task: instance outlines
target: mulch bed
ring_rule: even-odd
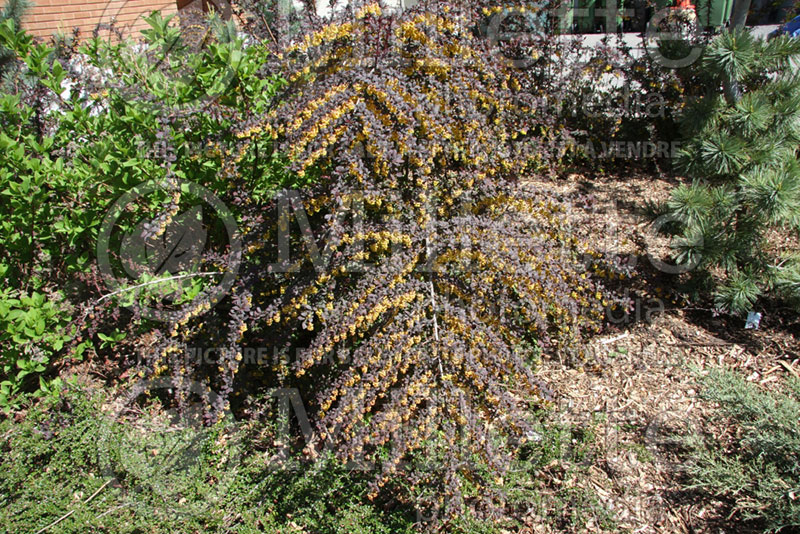
[[[770,388],[779,388],[791,374],[800,378],[800,318],[787,310],[765,309],[759,330],[745,330],[742,318],[714,314],[712,309],[688,304],[685,296],[666,289],[675,286],[676,275],[660,273],[647,259],[648,254],[661,259],[668,258],[669,240],[653,233],[643,202],[662,202],[680,180],[662,173],[632,171],[619,175],[570,174],[563,180],[538,183],[567,196],[576,193],[592,197],[589,207],[572,211],[576,233],[585,232],[600,249],[636,258],[635,275],[615,289],[625,291],[637,301],[640,309],[590,342],[589,356],[583,365],[567,365],[556,359],[544,359],[538,374],[555,392],[556,413],[560,422],[579,426],[596,425],[599,454],[588,470],[588,478],[573,483],[593,490],[600,502],[613,511],[622,530],[638,533],[695,532],[748,532],[749,525],[737,524],[729,512],[729,503],[684,491],[686,453],[678,436],[696,432],[723,432],[708,421],[713,407],[697,398],[697,376],[709,367],[724,366],[742,372],[748,380]],[[663,304],[664,312],[648,315],[646,311],[654,308],[655,298]],[[539,532],[532,524],[529,532]]]

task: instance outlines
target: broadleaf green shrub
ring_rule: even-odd
[[[31,2],[28,0],[7,0],[4,4],[0,16],[0,25],[5,25],[6,21],[11,21],[16,28],[21,27],[21,21],[23,17],[31,7]],[[0,87],[4,86],[12,79],[17,67],[17,58],[15,52],[5,46],[0,45]]]
[[[246,189],[255,198],[268,198],[276,187],[292,183],[280,155],[269,151],[266,143],[258,144],[242,160],[250,165],[249,181],[220,181],[218,174],[224,153],[240,144],[232,128],[248,114],[264,111],[282,83],[280,77],[263,72],[269,53],[262,45],[249,45],[230,25],[214,19],[208,22],[204,39],[198,41],[178,33],[173,20],[155,13],[146,19],[150,26],[143,43],[132,40],[105,40],[97,35],[63,58],[55,47],[36,41],[9,20],[0,25],[0,44],[13,53],[18,65],[0,97],[0,147],[5,155],[0,162],[0,267],[6,284],[14,290],[3,292],[3,306],[14,311],[35,294],[48,296],[44,301],[30,300],[38,312],[23,306],[25,312],[50,317],[47,335],[69,342],[53,347],[39,334],[28,336],[25,344],[14,343],[15,327],[10,321],[2,339],[3,379],[8,382],[3,403],[21,386],[15,361],[34,373],[43,373],[59,360],[92,349],[90,354],[111,355],[118,341],[135,345],[139,335],[153,326],[135,317],[132,322],[119,317],[129,292],[115,298],[103,299],[110,291],[101,279],[95,262],[99,228],[113,202],[136,186],[167,179],[188,180],[208,188],[224,202]],[[150,218],[166,209],[171,198],[157,193],[130,215],[130,232],[143,216]],[[203,281],[193,280],[183,298],[189,298],[201,290]],[[126,336],[111,340],[98,337],[116,329]],[[35,382],[25,378],[25,389],[37,389]],[[55,308],[64,309],[59,317],[50,316]]]
[[[4,288],[0,294],[0,373],[4,378],[0,383],[0,408],[7,411],[18,406],[15,401],[26,379],[34,378],[36,387],[45,393],[58,386],[58,379],[46,380],[40,376],[35,380],[37,375],[46,371],[54,356],[60,352],[73,337],[68,325],[71,321],[70,310],[64,308],[63,296],[56,294],[47,295],[36,291],[25,293],[9,288]],[[85,346],[75,350],[75,355],[79,355]]]

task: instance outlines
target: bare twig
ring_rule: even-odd
[[[723,342],[689,342],[668,344],[668,346],[683,347],[681,346],[692,347],[705,347],[724,346],[728,346],[736,344],[732,342]]]
[[[270,36],[273,40],[275,42],[276,46],[280,46],[279,45],[278,41],[271,30],[269,23],[266,20],[262,13],[259,12],[259,17],[260,17],[268,32]]]
[[[436,312],[436,302],[434,285],[433,280],[433,275],[432,272],[429,282],[430,297],[432,310],[434,333],[434,337],[437,344],[437,350],[439,350],[440,334],[439,336],[438,322]],[[429,236],[426,240],[426,251],[429,260],[432,254],[432,247]],[[443,368],[439,354],[437,352],[437,356],[439,367],[440,375],[444,375]]]
[[[627,332],[624,333],[619,335],[611,338],[600,340],[600,343],[604,345],[616,342],[626,338],[630,336],[631,335]]]
[[[120,509],[131,505],[131,503],[125,503],[111,508],[100,514],[95,517],[95,519],[98,519],[105,516],[106,515]]]
[[[800,379],[800,375],[794,368],[794,367],[788,364],[784,361],[780,360],[779,363],[781,365],[789,372],[798,379]]]
[[[216,272],[208,272],[192,273],[167,277],[149,281],[133,286],[120,289],[106,295],[104,295],[97,300],[97,304],[106,299],[121,293],[127,292],[151,285],[157,284],[163,282],[198,276],[210,276],[224,274],[224,272],[214,271]]]
[[[74,508],[50,524],[38,530],[35,534],[40,534],[50,528],[56,525],[71,516],[75,512]],[[84,505],[87,504],[96,496],[107,486],[115,479],[113,477],[107,481],[90,496],[83,502]]]

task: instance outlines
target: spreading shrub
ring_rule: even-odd
[[[800,449],[800,434],[797,423],[797,415],[800,411],[800,381],[793,377],[781,390],[767,391],[748,381],[735,372],[715,369],[702,379],[702,398],[719,406],[716,422],[723,422],[728,430],[721,436],[695,436],[692,442],[694,448],[689,470],[691,477],[689,487],[704,489],[728,500],[732,505],[733,511],[744,519],[754,521],[767,531],[778,531],[800,526],[800,501],[797,494],[800,489],[800,467],[796,462]]]
[[[124,534],[147,532],[200,532],[344,534],[394,534],[415,532],[415,516],[406,509],[382,510],[378,503],[364,503],[365,477],[347,470],[334,461],[325,461],[308,471],[275,471],[262,454],[248,454],[231,461],[230,447],[240,446],[243,451],[257,451],[262,444],[245,429],[235,434],[215,428],[202,430],[194,440],[181,440],[154,398],[139,405],[145,413],[113,422],[103,410],[111,401],[109,389],[99,390],[67,381],[59,397],[34,404],[23,416],[0,421],[0,433],[5,436],[0,461],[4,475],[0,481],[0,519],[8,532],[24,532],[45,529],[67,534],[104,530]],[[105,474],[108,464],[99,457],[110,451],[122,457],[122,466],[115,481],[98,474]],[[225,480],[225,492],[219,491],[220,480]],[[114,447],[108,447],[110,435],[114,437]]]
[[[494,513],[504,469],[533,420],[530,408],[546,399],[546,389],[531,371],[531,356],[540,349],[549,354],[579,351],[581,335],[598,327],[611,297],[593,278],[597,255],[570,234],[566,203],[541,189],[524,185],[523,176],[550,162],[540,149],[545,133],[515,100],[516,72],[502,62],[491,61],[491,44],[472,33],[472,12],[440,1],[398,13],[386,13],[378,2],[368,4],[294,40],[279,56],[287,86],[274,108],[240,126],[241,145],[224,164],[225,179],[236,180],[250,171],[246,160],[264,140],[287,153],[299,179],[314,177],[313,184],[298,191],[284,191],[264,207],[248,198],[240,201],[254,213],[244,221],[246,260],[227,307],[216,306],[213,318],[190,310],[160,337],[148,368],[181,376],[203,372],[202,365],[187,365],[181,355],[198,342],[224,344],[210,376],[221,394],[219,410],[234,391],[235,379],[251,384],[255,374],[244,373],[247,347],[267,347],[273,369],[256,382],[261,387],[296,388],[312,418],[314,432],[306,437],[305,455],[313,459],[329,446],[340,460],[379,466],[369,491],[372,497],[412,494],[425,507],[445,508],[450,518],[467,504],[483,513]]]

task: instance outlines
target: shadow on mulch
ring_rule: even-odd
[[[667,425],[661,431],[670,438],[660,441],[658,445],[659,457],[667,459],[677,468],[669,471],[670,486],[661,491],[661,496],[673,514],[679,518],[688,533],[727,534],[760,534],[765,532],[766,524],[759,520],[744,520],[733,512],[736,503],[735,499],[719,496],[697,488],[690,487],[693,482],[683,466],[691,458],[692,450],[680,436],[686,435],[686,429],[676,425]],[[798,529],[784,529],[780,534],[795,534]],[[696,512],[702,510],[705,515],[700,518]],[[647,430],[643,427],[638,430],[644,435]]]
[[[725,314],[714,317],[709,311],[686,309],[686,320],[705,329],[717,337],[724,341],[741,345],[755,353],[765,352],[780,353],[788,359],[800,358],[799,344],[797,338],[800,338],[800,316],[792,310],[785,308],[772,307],[765,303],[754,311],[762,312],[762,319],[758,330],[744,328],[745,319]]]
[[[750,353],[787,361],[800,359],[800,314],[776,301],[761,299],[753,311],[761,313],[759,329],[745,329],[745,317],[716,312],[710,296],[684,275],[667,274],[656,268],[646,255],[637,255],[635,262],[635,274],[625,280],[606,283],[607,287],[618,294],[630,298],[634,307],[622,320],[609,320],[608,330],[623,332],[652,318],[647,314],[659,307],[655,303],[662,303],[664,313],[678,313],[688,325],[697,328],[712,339],[707,343],[690,333],[675,332],[676,336],[686,341],[686,346],[697,346],[740,345]]]
[[[687,532],[691,534],[700,533],[729,534],[764,534],[765,526],[762,522],[754,520],[746,521],[730,515],[730,511],[736,503],[730,499],[719,499],[697,490],[689,490],[673,489],[662,492],[662,496],[674,509],[691,510],[692,506],[700,502],[716,501],[720,504],[715,508],[720,514],[715,516],[699,518],[695,517],[681,517]],[[791,534],[796,531],[783,530],[780,534]]]

